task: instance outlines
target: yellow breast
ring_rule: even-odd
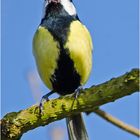
[[[68,35],[66,42],[63,47],[68,50],[69,54],[69,56],[73,62],[75,71],[80,75],[80,84],[83,85],[87,80],[89,76],[91,70],[92,64],[92,43],[90,35],[88,31],[84,25],[83,25],[78,21],[73,21],[70,25],[70,27]],[[58,61],[60,54],[61,51],[60,50],[59,41],[55,40],[51,33],[45,28],[43,27],[39,27],[34,36],[33,43],[33,52],[35,57],[38,70],[41,78],[47,87],[52,90],[53,89],[52,82],[52,76],[57,68],[59,69],[58,66]]]
[[[48,88],[52,90],[51,77],[53,75],[54,71],[57,67],[57,61],[59,56],[59,52],[60,52],[58,48],[59,48],[59,44],[53,37],[48,30],[43,27],[39,27],[34,36],[33,43],[33,53],[35,57],[38,70],[40,76],[42,80],[47,86]]]
[[[92,41],[89,33],[85,26],[83,25],[78,21],[73,21],[70,26],[70,30],[67,41],[64,47],[68,49],[70,53],[70,56],[74,63],[74,67],[81,77],[81,82],[80,80],[81,85],[85,84],[90,74],[90,73],[92,66]]]

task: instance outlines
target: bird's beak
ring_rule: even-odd
[[[62,1],[60,0],[48,0],[48,3],[60,3]]]

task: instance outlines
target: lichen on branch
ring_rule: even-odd
[[[40,115],[38,105],[34,105],[24,110],[18,111],[20,112],[15,112],[9,113],[2,118],[1,123],[1,128],[2,140],[18,140],[24,133],[37,127],[46,125],[50,123],[67,117],[76,114],[80,112],[84,112],[91,111],[104,104],[111,102],[113,102],[118,99],[123,97],[134,93],[135,92],[139,91],[139,69],[134,69],[129,72],[121,76],[116,78],[112,78],[112,79],[106,82],[99,85],[93,86],[89,88],[83,90],[76,100],[73,95],[69,95],[61,97],[60,98],[51,100],[43,104],[43,111]]]

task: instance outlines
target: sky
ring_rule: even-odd
[[[20,110],[31,106],[41,99],[41,96],[49,91],[37,76],[35,78],[37,82],[32,85],[32,78],[30,79],[31,74],[37,75],[35,63],[32,51],[32,38],[42,18],[42,14],[43,0],[2,0],[2,11],[1,16],[2,32],[1,36],[2,56],[2,73],[1,77],[2,81],[1,88],[2,86],[1,95],[2,100],[1,104],[2,106],[1,117],[3,117],[6,113]],[[109,0],[73,0],[80,19],[90,31],[93,41],[94,46],[93,57],[93,68],[89,79],[85,87],[88,87],[102,83],[110,79],[121,75],[129,71],[133,68],[138,68],[138,56],[139,58],[138,49],[138,0],[115,0],[117,1]],[[90,140],[98,140],[102,139],[113,140],[123,139],[130,140],[137,140],[138,138],[121,130],[92,113],[92,114],[88,116],[84,115],[84,118],[89,136]],[[123,98],[111,103],[101,106],[102,109],[125,122],[138,128],[138,93]],[[35,140],[41,139],[42,140],[51,140],[50,133],[56,128],[66,132],[65,119],[55,122],[44,127],[40,127],[24,134],[21,140],[28,140],[33,138]],[[36,83],[36,90],[33,89]],[[36,95],[32,94],[36,91]],[[55,95],[53,98],[59,97]]]

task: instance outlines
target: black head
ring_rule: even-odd
[[[52,6],[55,11],[58,7],[62,7],[68,14],[72,16],[76,16],[76,10],[73,4],[72,0],[45,0],[44,3],[44,10],[42,11],[44,11],[44,15],[47,13],[45,13],[47,10],[47,8],[51,6],[51,8]]]

